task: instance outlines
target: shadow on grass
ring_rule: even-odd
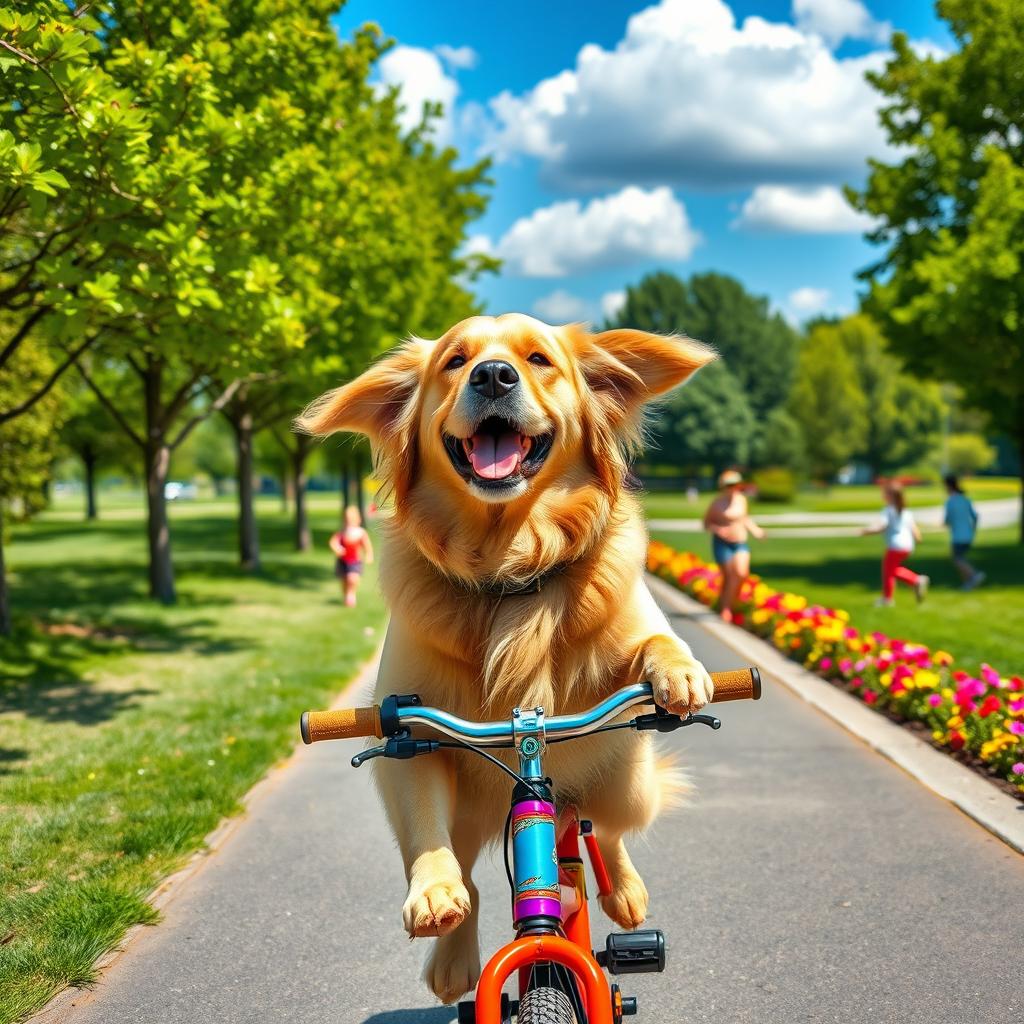
[[[17,762],[27,759],[28,751],[22,748],[8,748],[0,747],[0,776],[11,774],[13,769],[9,766]]]
[[[114,692],[96,688],[88,678],[87,666],[131,652],[220,654],[239,650],[252,640],[225,634],[224,625],[208,612],[246,599],[245,587],[255,581],[288,590],[318,589],[331,574],[329,553],[320,564],[291,554],[291,526],[282,520],[261,525],[265,567],[256,575],[237,567],[234,525],[227,517],[182,518],[174,524],[175,566],[179,587],[179,604],[170,610],[149,601],[142,524],[137,520],[90,523],[38,522],[18,530],[17,545],[34,544],[24,564],[13,554],[12,603],[16,612],[17,629],[0,650],[0,713],[13,710],[44,721],[94,724],[111,719],[155,691],[141,688]],[[37,545],[48,541],[54,546],[49,553]]]

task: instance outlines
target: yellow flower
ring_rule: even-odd
[[[961,727],[964,723],[964,720],[962,716],[958,714],[953,716],[946,721],[947,728],[953,729]]]

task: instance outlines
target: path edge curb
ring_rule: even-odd
[[[160,882],[146,901],[161,912],[187,885],[248,819],[252,810],[270,791],[282,775],[288,771],[306,748],[300,739],[290,753],[272,764],[267,771],[241,798],[238,812],[222,819],[204,839],[202,845],[191,855],[183,866]],[[23,1024],[62,1024],[83,1004],[92,1000],[106,975],[140,937],[160,925],[159,920],[154,924],[137,924],[130,927],[117,945],[100,956],[95,963],[96,981],[89,987],[69,986],[59,991],[41,1008],[25,1020]],[[330,706],[331,710],[351,705],[375,678],[383,647],[381,641],[370,658],[363,662],[337,695]]]
[[[773,682],[777,682],[828,717],[846,731],[895,764],[920,783],[955,806],[962,812],[1017,852],[1024,855],[1024,810],[1018,801],[998,789],[972,770],[937,750],[901,726],[869,708],[860,701],[787,658],[768,643],[736,626],[724,623],[706,607],[658,577],[648,574],[647,579],[653,594],[662,604],[694,619],[697,625],[734,650]]]

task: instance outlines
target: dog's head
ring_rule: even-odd
[[[318,435],[346,429],[370,436],[381,475],[393,490],[399,516],[408,502],[431,498],[439,516],[461,515],[494,523],[495,515],[521,518],[536,513],[538,502],[565,501],[585,489],[598,489],[613,499],[623,482],[630,454],[639,444],[643,404],[677,386],[714,356],[712,350],[686,338],[667,338],[633,330],[611,330],[592,335],[577,325],[554,328],[522,314],[507,314],[496,318],[477,316],[457,324],[437,341],[411,340],[349,384],[314,401],[297,423],[301,429]]]

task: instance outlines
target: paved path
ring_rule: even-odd
[[[689,809],[661,822],[648,842],[634,841],[634,856],[653,896],[650,924],[666,930],[670,965],[666,974],[626,979],[648,1024],[819,1024],[1006,1024],[1024,1019],[1024,977],[1019,969],[1024,859],[768,678],[765,698],[758,704],[722,706],[720,732],[694,727],[676,742],[699,790]],[[366,772],[347,767],[354,745],[340,742],[306,749],[167,909],[163,925],[145,931],[108,973],[95,996],[71,1013],[71,1024],[299,1024],[448,1024],[455,1012],[433,1005],[417,977],[426,942],[409,943],[401,929],[402,873]],[[478,868],[485,950],[507,939],[507,896],[499,863],[485,861]],[[690,621],[676,617],[676,626],[712,668],[733,667],[737,657]]]
[[[757,522],[777,535],[797,537],[830,536],[854,536],[859,534],[861,529],[878,521],[881,513],[874,511],[861,512],[794,512],[757,514]],[[1021,504],[1017,497],[976,502],[976,507],[979,513],[979,528],[985,529],[1015,525],[1019,521]],[[648,527],[653,530],[670,530],[684,532],[704,532],[702,518],[685,517],[681,518],[660,518],[648,520]],[[943,527],[943,506],[928,506],[913,510],[914,516],[923,527],[936,529]]]

